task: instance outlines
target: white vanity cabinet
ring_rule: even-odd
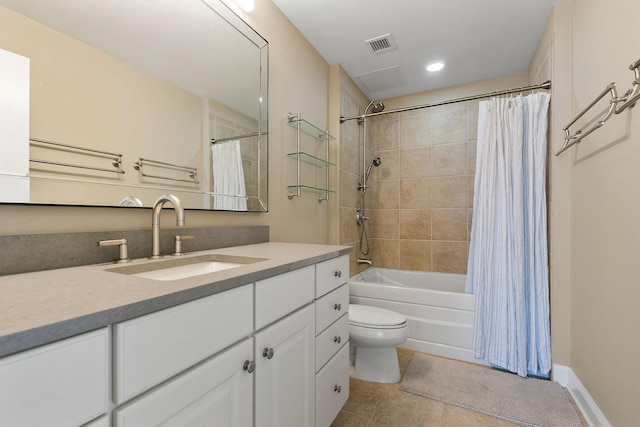
[[[80,426],[107,412],[109,381],[109,336],[108,327],[97,330],[0,359],[0,426],[22,427],[45,426]]]
[[[255,283],[256,300],[255,370],[255,413],[254,418],[256,427],[313,427],[315,422],[315,312],[313,304],[315,284],[315,273],[314,266],[310,266]]]
[[[315,358],[314,309],[312,303],[284,319],[255,334],[256,367],[255,378],[255,427],[313,427],[315,419],[315,386],[314,363]]]
[[[117,405],[168,379],[241,340],[250,336],[253,331],[253,285],[246,285],[117,324],[114,328],[114,398]]]
[[[153,427],[162,425],[189,426],[212,426],[251,427],[253,422],[252,412],[253,400],[253,376],[247,367],[253,357],[253,343],[250,337],[161,387],[156,389],[116,411],[114,418],[118,427]]]
[[[349,300],[348,281],[349,262],[348,255],[316,264],[316,299],[314,304],[316,311],[316,363],[315,367],[316,375],[316,427],[328,427],[336,417],[348,398],[349,394],[348,308]]]
[[[0,359],[0,426],[25,427],[41,426],[128,427],[158,426],[301,427],[328,426],[337,414],[348,396],[348,289],[345,284],[348,268],[347,256],[308,266],[177,305],[77,336]]]

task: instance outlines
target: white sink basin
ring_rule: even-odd
[[[164,281],[173,281],[216,272],[239,267],[257,262],[267,260],[264,258],[257,258],[236,256],[217,254],[211,254],[185,258],[180,258],[147,263],[143,264],[119,267],[106,270],[111,272],[149,279]]]

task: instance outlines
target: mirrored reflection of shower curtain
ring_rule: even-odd
[[[240,147],[240,141],[235,140],[213,144],[212,148],[213,186],[212,192],[214,193],[213,199],[215,209],[242,211],[247,211],[247,206],[245,180]]]
[[[474,336],[474,356],[490,364],[516,373],[521,376],[531,375],[548,376],[551,368],[549,311],[548,260],[545,192],[548,108],[550,95],[546,93],[535,93],[524,97],[498,98],[480,102],[479,113],[477,159],[472,227],[466,287],[466,291],[476,295],[476,322]]]

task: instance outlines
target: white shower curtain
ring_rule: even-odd
[[[479,108],[478,139],[472,228],[467,276],[466,291],[476,295],[476,317],[474,337],[474,356],[490,364],[523,375],[548,376],[551,368],[545,179],[547,140],[547,116],[550,94],[536,93],[524,97],[496,98],[481,102]]]
[[[212,144],[213,189],[212,189],[214,205],[215,209],[242,211],[247,211],[247,206],[245,180],[239,140],[234,140],[221,143]]]

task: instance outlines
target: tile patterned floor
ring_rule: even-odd
[[[400,383],[394,384],[382,384],[363,381],[351,378],[350,383],[350,396],[344,407],[332,424],[332,427],[424,427],[438,426],[445,427],[512,427],[518,425],[479,413],[407,393],[400,390]],[[404,374],[414,352],[409,350],[398,349],[401,373]]]

